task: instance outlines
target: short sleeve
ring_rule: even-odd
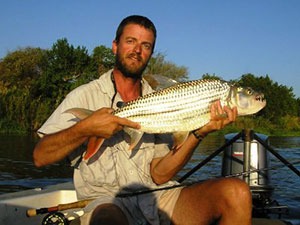
[[[57,132],[63,130],[72,126],[73,125],[78,121],[73,115],[69,113],[65,113],[66,110],[72,108],[76,107],[76,105],[71,99],[71,98],[66,97],[64,100],[52,114],[48,119],[37,132],[40,137],[42,137],[46,134],[56,133]]]

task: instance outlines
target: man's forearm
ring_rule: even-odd
[[[177,150],[175,151],[170,151],[167,155],[162,158],[156,159],[154,159],[151,165],[151,174],[153,179],[155,183],[160,184],[164,183],[172,179],[184,166],[190,159],[194,151],[198,145],[199,144],[199,140],[192,135],[190,135],[183,145]]]
[[[36,146],[33,154],[35,166],[39,167],[51,164],[59,161],[63,159],[71,153],[75,149],[87,140],[87,137],[82,134],[80,130],[80,125],[81,126],[80,122],[65,130],[61,131],[57,133],[47,135],[42,138]]]
[[[177,173],[178,171],[182,169],[184,165],[188,162],[199,143],[199,139],[204,137],[208,134],[214,131],[219,130],[236,120],[237,114],[237,108],[229,109],[231,108],[224,106],[223,109],[219,100],[211,105],[211,118],[210,122],[205,125],[189,136],[185,142],[176,152],[167,154],[166,156],[162,158],[154,159],[151,163],[151,174],[153,179],[157,184],[161,184],[166,182],[173,178]],[[227,117],[221,117],[218,115],[222,115],[227,113]]]

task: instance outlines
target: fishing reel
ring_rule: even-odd
[[[59,212],[53,212],[48,214],[43,218],[42,225],[69,225],[69,221],[67,219],[64,215],[65,214],[63,214]]]

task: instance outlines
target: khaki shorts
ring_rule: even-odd
[[[158,201],[158,207],[159,211],[160,223],[162,225],[168,225],[170,224],[174,208],[179,196],[181,191],[183,187],[177,187],[179,188],[175,188],[168,190],[164,191],[164,192]],[[80,217],[80,224],[83,225],[89,225],[89,224],[93,211],[91,211],[84,214],[84,215]],[[133,221],[130,214],[125,210],[122,210],[128,219],[130,225],[132,225],[139,224],[135,222],[137,221]],[[121,209],[123,208],[121,205],[115,204],[118,205]]]
[[[179,188],[174,188],[166,191],[161,197],[158,202],[158,207],[160,210],[160,220],[161,224],[170,224],[174,208],[183,187],[177,187]]]

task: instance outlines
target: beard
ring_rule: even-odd
[[[136,79],[141,79],[143,73],[147,65],[150,58],[146,61],[143,60],[140,55],[136,54],[137,53],[132,53],[123,57],[122,58],[118,52],[116,55],[115,63],[115,67],[122,72],[122,74],[126,77]],[[135,63],[130,64],[126,63],[125,58],[135,57],[141,64],[133,64]]]

